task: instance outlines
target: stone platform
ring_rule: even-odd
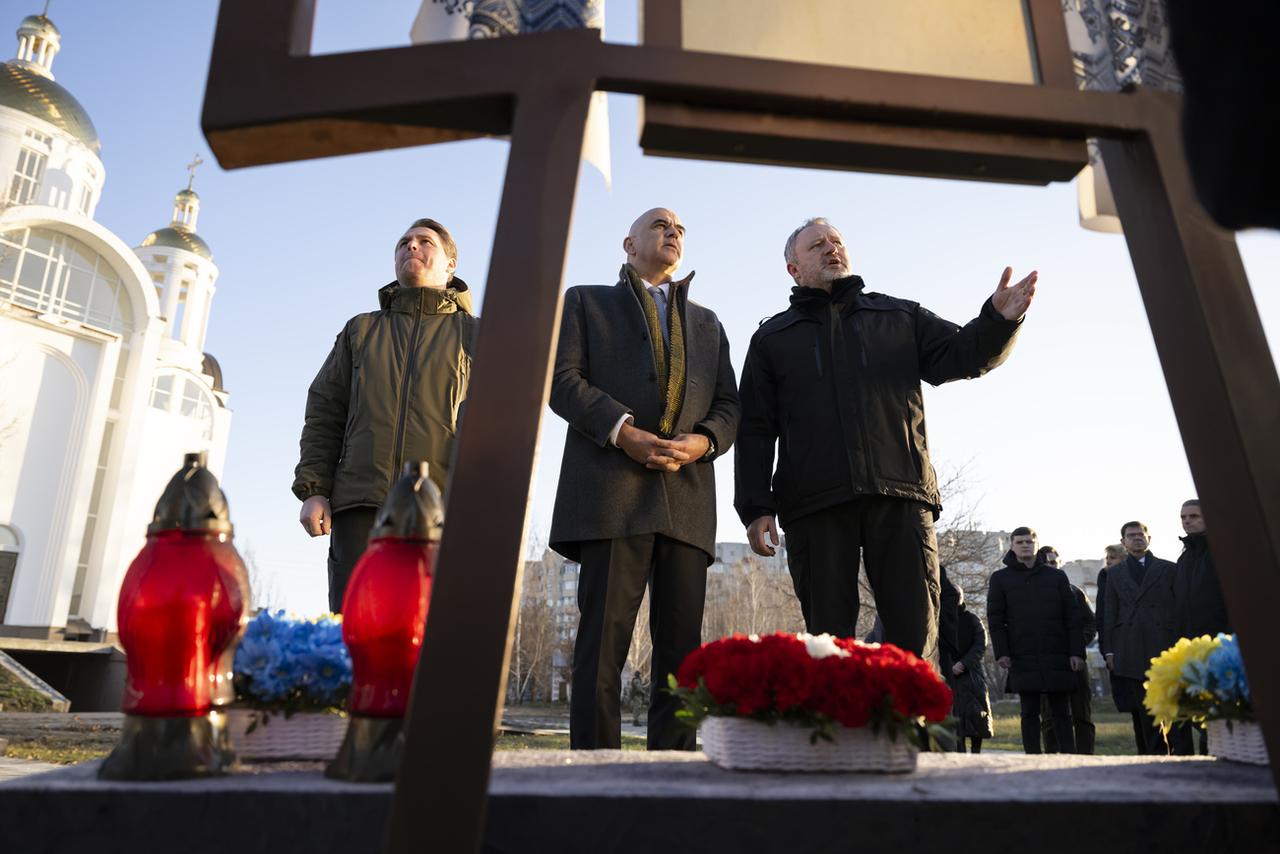
[[[1077,854],[1091,849],[1126,852],[1280,852],[1280,808],[1268,769],[1201,758],[1108,757],[934,754],[922,756],[918,772],[906,775],[749,774],[723,771],[697,753],[513,751],[494,756],[484,850],[495,852],[818,852],[1020,852]],[[245,766],[244,772],[217,780],[160,784],[103,783],[96,779],[96,762],[0,784],[0,847],[6,852],[238,852],[378,852],[390,800],[391,785],[354,785],[325,780],[317,765]]]

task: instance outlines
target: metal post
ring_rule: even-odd
[[[1257,715],[1271,756],[1280,758],[1280,673],[1266,643],[1280,597],[1280,449],[1275,440],[1280,418],[1280,383],[1233,234],[1214,225],[1195,197],[1178,135],[1178,100],[1171,99],[1163,121],[1153,121],[1151,136],[1099,141],[1192,473],[1205,509],[1211,545],[1235,631],[1239,633]],[[1189,496],[1168,496],[1171,511]],[[1280,763],[1272,762],[1272,774],[1280,786]]]
[[[563,271],[592,82],[586,78],[566,83],[553,82],[518,98],[506,177],[484,305],[474,375],[458,445],[437,575],[406,724],[407,740],[389,822],[386,851],[398,854],[421,851],[455,852],[478,851],[483,837],[485,801],[495,734],[501,718],[513,622],[518,609],[529,496],[541,418],[547,400],[558,328]]]

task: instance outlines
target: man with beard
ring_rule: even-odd
[[[741,381],[742,417],[736,460],[735,506],[755,553],[770,557],[779,543],[778,523],[786,530],[789,567],[808,631],[853,637],[859,608],[858,569],[861,555],[885,631],[885,640],[938,663],[939,570],[934,521],[940,509],[937,480],[928,455],[921,382],[935,384],[979,376],[1005,361],[1033,295],[1037,273],[1011,286],[1012,269],[1006,268],[996,290],[973,320],[962,329],[908,300],[865,291],[861,277],[853,275],[845,242],[835,226],[821,218],[806,221],[787,238],[783,254],[793,283],[790,308],[764,322],[751,339]]]
[[[647,739],[649,749],[695,749],[695,733],[677,724],[678,700],[665,689],[667,678],[700,643],[707,568],[713,562],[716,522],[713,460],[734,442],[740,410],[726,336],[714,312],[688,299],[691,274],[678,281],[672,277],[682,262],[685,228],[674,211],[659,207],[640,215],[621,244],[627,256],[616,285],[572,287],[566,292],[550,401],[551,410],[569,422],[551,528],[550,547],[581,565],[578,593],[580,618],[574,647],[569,742],[573,749],[620,748],[620,679],[646,584],[650,593],[650,628],[653,644]]]

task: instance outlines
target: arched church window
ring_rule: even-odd
[[[8,603],[16,571],[20,541],[16,530],[6,525],[0,524],[0,623],[4,622]]]
[[[201,425],[203,438],[211,440],[213,435],[213,402],[203,387],[195,380],[187,379],[185,385],[180,411],[183,416],[197,420]]]
[[[105,259],[82,242],[62,233],[42,228],[26,228],[0,233],[0,299],[33,309],[79,321],[89,325],[122,334],[132,332],[132,303],[119,276]]]

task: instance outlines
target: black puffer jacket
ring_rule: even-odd
[[[1230,620],[1207,539],[1204,534],[1192,534],[1182,538],[1185,549],[1178,559],[1174,585],[1174,595],[1178,611],[1180,637],[1192,638],[1204,635],[1214,636],[1219,633],[1231,633]]]
[[[1011,661],[1009,691],[1055,692],[1073,690],[1077,678],[1070,667],[1070,656],[1084,658],[1084,637],[1082,616],[1066,574],[1060,570],[1041,563],[1029,568],[1018,561],[1011,551],[1004,558],[1005,568],[992,573],[987,601],[989,629],[995,658],[1009,657]]]
[[[764,515],[779,515],[783,523],[866,494],[914,499],[940,509],[936,476],[929,460],[921,382],[935,384],[979,376],[1003,362],[1010,352],[1020,323],[1003,319],[988,300],[978,317],[962,328],[907,300],[864,291],[860,276],[834,281],[831,293],[815,288],[793,287],[790,308],[763,323],[751,339],[740,386],[742,415],[735,461],[735,507],[745,525]],[[773,470],[775,442],[779,449],[776,475]]]

